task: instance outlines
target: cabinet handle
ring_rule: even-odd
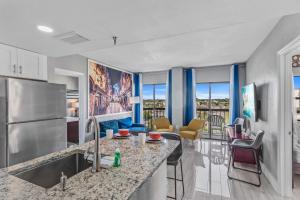
[[[13,68],[13,73],[16,73],[16,65],[14,63]]]
[[[19,73],[22,74],[22,66],[20,64],[19,69]]]

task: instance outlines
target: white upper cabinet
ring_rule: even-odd
[[[0,45],[0,75],[7,76],[25,78],[30,79],[47,80],[47,57],[39,54],[24,50],[4,45]]]
[[[16,76],[17,74],[16,56],[16,49],[12,47],[0,44],[0,75],[9,76]]]

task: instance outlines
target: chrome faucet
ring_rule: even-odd
[[[100,134],[99,136],[100,130],[100,126],[95,116],[93,116],[88,119],[88,120],[86,128],[86,132],[91,132],[93,127],[94,135],[95,139],[94,148],[93,162],[92,169],[92,173],[98,172],[100,168],[100,163],[101,157],[99,145],[100,143]],[[92,125],[93,123],[93,126]]]

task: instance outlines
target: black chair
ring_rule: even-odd
[[[167,165],[172,166],[174,166],[174,178],[170,177],[166,177],[169,179],[174,180],[175,184],[175,197],[167,196],[169,198],[177,200],[177,181],[181,181],[183,190],[182,196],[181,200],[184,196],[184,183],[183,178],[182,159],[182,142],[180,136],[176,134],[172,133],[162,133],[161,136],[169,140],[175,140],[180,141],[180,143],[179,145],[167,159]],[[177,179],[177,167],[178,163],[180,163],[181,173],[181,179]]]
[[[239,181],[253,185],[259,187],[261,184],[260,176],[262,172],[260,163],[259,158],[259,154],[262,144],[263,137],[264,135],[264,131],[260,130],[259,130],[256,135],[256,136],[255,140],[249,140],[235,139],[230,145],[231,149],[231,153],[230,158],[228,165],[228,169],[227,174],[229,179],[231,179]],[[234,159],[236,149],[244,149],[251,150],[255,159],[256,167],[256,171],[240,168],[236,167],[234,164]],[[252,173],[254,173],[258,175],[259,184],[252,183],[247,181],[235,178],[231,176],[230,177],[230,173],[231,159],[232,161],[232,166],[233,168],[245,171]]]

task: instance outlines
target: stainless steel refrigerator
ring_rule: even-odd
[[[0,168],[6,167],[57,151],[67,148],[66,111],[66,89],[65,85],[55,84],[45,82],[8,78],[0,78]]]

